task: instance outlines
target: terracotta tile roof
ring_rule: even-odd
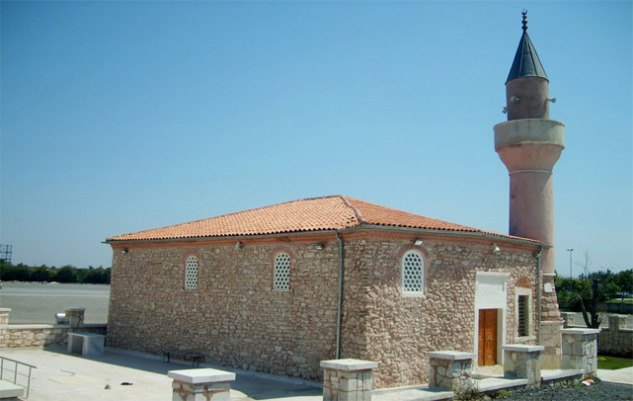
[[[260,235],[329,230],[339,230],[366,225],[413,228],[446,231],[479,233],[508,238],[519,238],[490,232],[406,212],[340,195],[297,200],[181,224],[107,238],[106,242],[160,240],[194,238]],[[536,243],[539,241],[527,240]]]

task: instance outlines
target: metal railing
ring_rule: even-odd
[[[36,369],[36,366],[25,363],[1,356],[0,357],[0,380],[5,380],[17,385],[24,387],[26,391],[24,398],[28,398],[30,390],[31,376],[32,369]],[[21,378],[26,378],[26,385],[21,382]],[[13,365],[13,370],[10,369],[11,362]]]

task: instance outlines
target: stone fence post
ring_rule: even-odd
[[[84,326],[84,320],[85,308],[72,307],[64,308],[65,313],[69,323],[71,329],[78,329]]]
[[[563,320],[563,328],[568,328],[571,326],[575,325],[574,318],[576,313],[572,312],[560,312],[561,317]]]
[[[569,328],[560,330],[562,337],[562,368],[566,369],[583,370],[583,378],[595,376],[597,369],[597,365],[598,359],[597,354],[598,350],[597,341],[597,337],[601,329],[591,329]]]
[[[616,331],[618,331],[626,326],[626,315],[610,314],[612,315],[608,315],[608,320],[609,330]]]
[[[518,378],[527,379],[529,386],[540,386],[541,374],[540,360],[541,352],[545,350],[543,346],[514,344],[503,346],[504,354],[504,377],[511,379]]]
[[[372,369],[378,368],[378,362],[353,359],[341,359],[322,361],[320,365],[324,369],[323,390],[323,401],[370,401],[372,390]]]
[[[230,383],[235,380],[236,373],[207,368],[197,369],[176,370],[168,372],[168,377],[173,378],[172,386],[173,390],[172,401],[230,401]]]
[[[429,380],[429,389],[441,389],[451,391],[456,391],[462,389],[471,387],[473,385],[472,378],[472,361],[475,357],[475,353],[470,353],[454,351],[440,351],[436,352],[429,352],[428,355],[430,359]]]
[[[0,327],[4,326],[8,326],[9,321],[9,317],[11,310],[11,308],[0,308]]]

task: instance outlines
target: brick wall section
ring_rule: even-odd
[[[164,349],[179,348],[207,354],[207,361],[223,365],[318,380],[323,379],[319,361],[335,358],[338,288],[338,244],[331,232],[308,240],[297,236],[263,238],[255,243],[246,239],[241,250],[234,249],[234,243],[215,241],[125,244],[129,253],[118,252],[117,243],[114,254],[107,345],[158,354]],[[503,244],[501,254],[493,255],[490,249],[491,241],[451,236],[428,236],[421,247],[413,247],[413,233],[389,233],[367,230],[343,234],[345,251],[345,269],[341,357],[378,361],[381,365],[374,373],[374,388],[391,387],[427,382],[429,363],[426,352],[447,349],[472,353],[475,347],[475,315],[474,304],[476,271],[509,272],[506,341],[516,344],[515,299],[515,283],[519,281],[535,289],[536,263],[533,255],[535,247]],[[421,297],[403,296],[401,286],[401,257],[408,249],[419,249],[425,256],[426,274],[425,295]],[[291,255],[290,292],[272,291],[274,257],[281,250]],[[199,258],[198,288],[193,291],[184,291],[184,262],[193,255]],[[526,343],[536,343],[536,295],[532,293],[532,338],[522,339]],[[324,250],[314,250],[313,243],[325,243]]]

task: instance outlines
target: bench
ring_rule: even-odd
[[[182,350],[172,349],[163,350],[163,361],[169,363],[172,357],[182,357],[179,359],[187,360],[191,360],[192,366],[200,367],[200,362],[204,362],[205,358],[204,354],[196,352]]]
[[[67,351],[70,353],[79,353],[83,355],[98,355],[103,354],[105,337],[106,336],[92,333],[68,332],[68,338]]]

